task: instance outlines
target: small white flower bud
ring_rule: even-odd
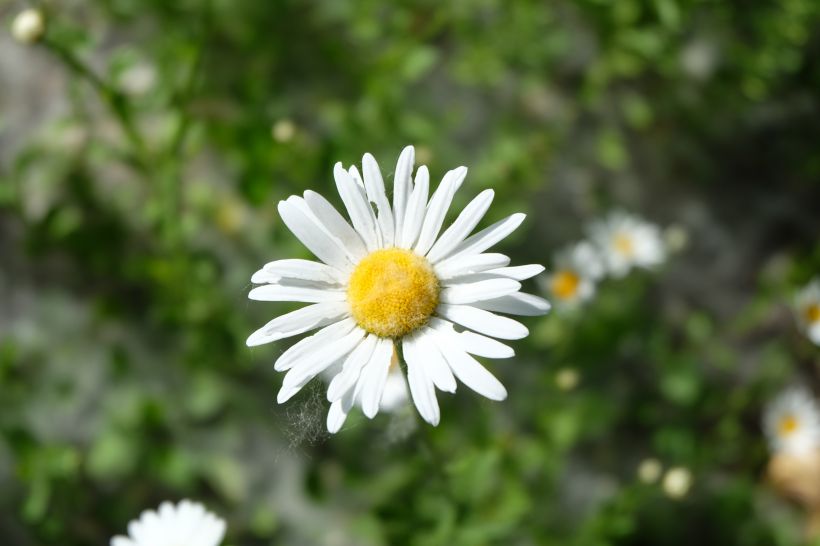
[[[674,467],[669,470],[664,477],[662,485],[664,491],[667,496],[673,499],[680,499],[686,496],[692,484],[692,474],[687,468],[681,467]]]
[[[15,18],[12,24],[12,34],[15,40],[24,44],[32,44],[38,41],[44,33],[45,29],[45,21],[42,12],[36,9],[30,8],[19,13]]]
[[[282,119],[275,123],[272,129],[272,133],[273,137],[277,142],[284,143],[291,141],[296,133],[296,126],[290,119]]]
[[[555,374],[555,384],[560,390],[567,391],[573,390],[578,384],[580,380],[580,374],[573,368],[562,368]]]
[[[650,484],[654,483],[659,479],[662,472],[662,466],[660,461],[654,458],[649,458],[642,461],[638,467],[637,474],[640,481],[646,484]]]

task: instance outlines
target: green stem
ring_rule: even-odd
[[[42,43],[56,55],[74,74],[88,82],[107,105],[119,123],[126,137],[129,141],[133,149],[134,163],[141,171],[146,172],[150,171],[151,163],[145,143],[134,122],[132,112],[126,96],[104,80],[98,75],[83,61],[71,51],[58,43],[45,38]]]

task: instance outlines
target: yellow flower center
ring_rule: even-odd
[[[575,297],[577,294],[581,278],[576,273],[568,270],[560,271],[553,275],[551,282],[551,290],[557,297],[565,300]]]
[[[634,254],[634,244],[632,238],[628,235],[624,233],[618,233],[613,238],[612,243],[615,250],[626,257],[632,257]]]
[[[789,436],[797,430],[799,426],[798,420],[793,415],[789,414],[781,418],[779,425],[779,434],[784,437]]]
[[[809,304],[804,310],[805,319],[809,323],[814,323],[820,321],[820,305],[816,304]]]
[[[365,330],[382,338],[398,338],[410,333],[426,323],[439,303],[439,283],[429,262],[411,251],[397,248],[388,248],[372,252],[358,263],[349,280],[347,296],[353,318]]]

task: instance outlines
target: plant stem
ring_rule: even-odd
[[[133,157],[136,167],[144,173],[149,172],[152,164],[144,140],[138,131],[133,119],[131,108],[125,95],[106,82],[98,75],[82,60],[71,51],[55,41],[45,38],[42,43],[58,57],[67,67],[70,71],[90,84],[109,108],[119,123],[125,135],[133,149]]]

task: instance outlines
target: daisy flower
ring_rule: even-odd
[[[666,253],[661,232],[658,226],[647,222],[636,216],[619,211],[610,213],[607,217],[592,224],[589,231],[591,239],[599,248],[606,268],[611,275],[617,278],[625,276],[633,267],[650,268],[663,262]]]
[[[128,536],[116,536],[111,541],[110,546],[218,546],[225,535],[226,526],[224,521],[206,510],[202,504],[192,502],[188,500],[183,500],[175,506],[169,502],[163,502],[157,511],[149,510],[144,511],[138,520],[131,521],[128,526]]]
[[[795,299],[795,309],[798,323],[801,329],[814,344],[820,345],[820,278],[816,278],[811,282],[798,293]]]
[[[810,452],[820,446],[820,411],[811,393],[803,387],[794,387],[783,392],[766,408],[764,416],[764,430],[767,436],[772,452],[785,452],[802,455]]]
[[[392,206],[388,200],[380,170],[371,154],[363,155],[363,177],[355,166],[347,170],[338,162],[333,170],[337,188],[349,217],[349,223],[326,198],[312,191],[280,201],[278,209],[285,225],[321,262],[293,259],[270,262],[252,276],[252,283],[263,284],[250,291],[249,299],[265,301],[295,301],[311,304],[276,318],[249,336],[246,344],[254,346],[320,329],[295,344],[277,358],[275,370],[287,372],[276,400],[284,404],[315,376],[334,366],[337,371],[328,385],[327,397],[331,404],[326,425],[331,433],[339,430],[354,404],[370,419],[378,413],[385,391],[395,350],[400,350],[406,365],[410,396],[423,419],[435,426],[441,419],[435,389],[453,393],[457,380],[491,400],[505,400],[507,389],[474,357],[507,358],[514,356],[512,348],[492,338],[519,339],[529,334],[525,325],[499,314],[542,315],[550,309],[547,300],[521,292],[520,282],[544,271],[541,265],[508,266],[510,259],[502,254],[484,252],[517,229],[526,215],[515,213],[470,236],[492,202],[493,190],[485,190],[472,200],[442,233],[445,216],[466,175],[465,166],[449,171],[430,197],[429,171],[422,165],[413,176],[414,148],[406,147],[396,165]]]
[[[590,242],[582,241],[563,249],[556,254],[553,272],[545,278],[543,283],[556,302],[567,307],[572,307],[588,300],[594,295],[596,282],[603,276],[604,266],[594,246]]]

